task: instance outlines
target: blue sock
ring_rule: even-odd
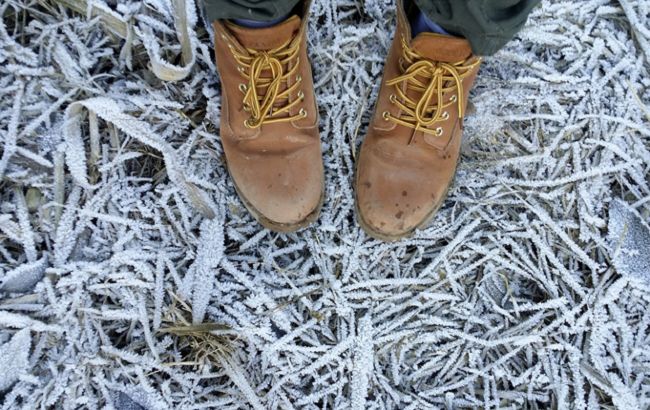
[[[286,20],[289,16],[289,14],[286,15],[273,20],[267,21],[261,21],[245,19],[232,19],[231,21],[236,24],[243,27],[252,28],[265,28],[274,26]]]
[[[442,34],[450,34],[436,23],[432,21],[422,12],[418,11],[417,15],[414,16],[411,22],[412,30],[412,35],[415,36],[423,32],[430,32]]]

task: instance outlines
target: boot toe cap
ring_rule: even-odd
[[[290,231],[300,228],[303,222],[315,219],[322,201],[323,189],[323,175],[322,166],[296,164],[289,161],[276,161],[272,164],[255,164],[251,162],[250,166],[241,168],[241,172],[233,173],[233,178],[239,195],[253,215],[267,228],[278,231]]]
[[[361,224],[371,236],[384,240],[398,240],[411,234],[430,220],[443,201],[452,178],[452,173],[441,170],[427,162],[416,162],[393,164],[367,150],[360,159],[356,183],[357,207]]]
[[[361,181],[357,191],[358,211],[362,224],[371,235],[380,239],[396,240],[409,235],[429,218],[437,207],[440,200],[433,197],[426,199],[422,197],[422,192],[402,183],[380,184],[381,188],[373,189],[373,183],[369,181]]]

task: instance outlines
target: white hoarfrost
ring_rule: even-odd
[[[609,220],[608,226],[610,243],[614,266],[621,274],[633,276],[645,281],[650,286],[650,227],[646,221],[635,209],[619,199],[615,199],[610,205]]]
[[[431,225],[408,240],[388,244],[368,238],[355,222],[352,182],[357,149],[368,127],[395,21],[393,0],[315,0],[312,9],[308,45],[315,79],[327,180],[324,213],[312,227],[291,235],[275,234],[261,228],[240,203],[226,171],[219,135],[220,81],[216,74],[209,30],[192,0],[1,0],[0,11],[0,408],[227,409],[428,409],[497,408],[646,409],[650,407],[650,229],[650,3],[645,0],[547,0],[534,11],[526,28],[497,55],[486,59],[472,96],[458,175],[447,200]]]
[[[3,370],[0,373],[0,392],[7,390],[13,384],[18,380],[20,376],[27,372],[29,366],[28,359],[31,342],[30,333],[29,329],[24,329],[15,333],[11,340],[0,346],[0,368]]]

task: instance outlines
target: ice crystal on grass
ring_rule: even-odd
[[[650,227],[646,221],[632,208],[617,198],[610,206],[609,221],[609,238],[611,245],[614,265],[619,273],[632,276],[644,280],[650,287]]]
[[[283,235],[263,230],[240,203],[227,173],[219,137],[221,93],[213,59],[210,27],[201,23],[194,1],[7,0],[0,3],[0,360],[0,408],[269,409],[365,408],[390,409],[508,408],[643,409],[650,407],[650,287],[647,282],[647,227],[650,216],[650,8],[643,0],[546,1],[535,10],[527,27],[501,53],[485,59],[472,99],[458,175],[447,202],[431,225],[408,240],[386,244],[369,238],[355,224],[353,182],[357,148],[368,127],[395,22],[393,0],[314,1],[307,44],[314,71],[326,171],[326,203],[318,223],[298,233]]]
[[[8,342],[0,346],[0,367],[2,371],[0,374],[0,392],[7,390],[10,387],[25,373],[29,370],[28,356],[31,343],[30,338],[30,330],[24,329],[15,334]]]

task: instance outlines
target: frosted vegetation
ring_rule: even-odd
[[[645,0],[553,0],[535,11],[527,28],[497,56],[487,59],[472,98],[475,108],[468,118],[462,164],[448,201],[431,226],[410,240],[391,244],[368,239],[355,224],[352,187],[355,151],[367,127],[395,20],[392,0],[319,0],[313,6],[309,47],[315,73],[327,178],[327,202],[318,224],[297,234],[281,235],[262,230],[243,208],[225,171],[219,137],[220,92],[208,33],[192,1],[1,0],[0,13],[0,408],[254,409],[463,409],[647,409],[650,405],[650,285],[648,281],[650,197],[650,3]]]

